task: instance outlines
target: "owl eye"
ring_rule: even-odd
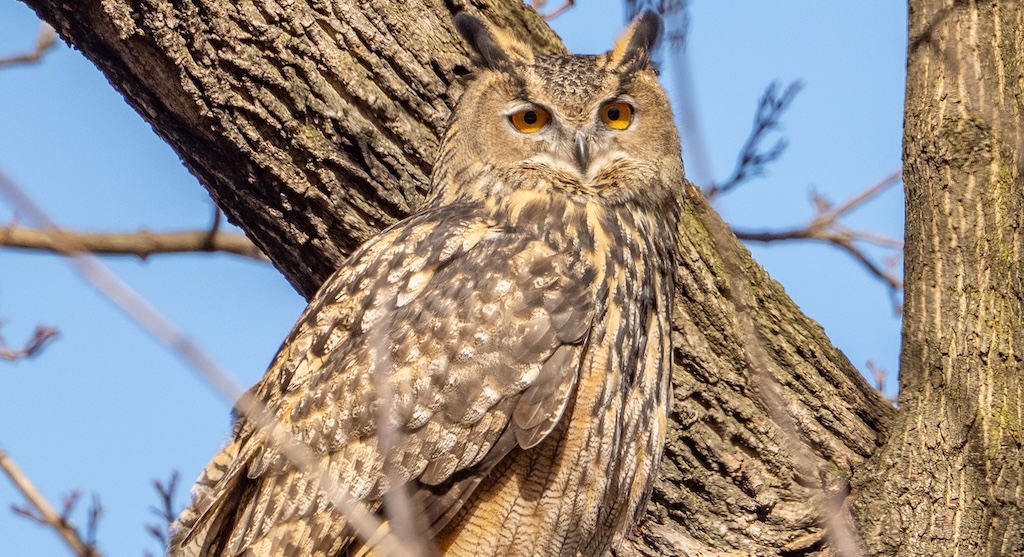
[[[549,119],[549,115],[547,111],[538,107],[535,107],[518,111],[510,115],[509,119],[513,126],[519,131],[523,133],[533,133],[538,131],[546,125]]]
[[[602,106],[600,112],[601,120],[610,127],[617,130],[625,130],[630,126],[632,117],[633,110],[631,106],[624,102],[611,102]]]

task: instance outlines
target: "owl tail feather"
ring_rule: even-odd
[[[245,467],[236,466],[236,462],[240,448],[240,442],[236,439],[216,455],[199,476],[192,490],[193,499],[191,504],[178,518],[172,526],[172,534],[168,547],[168,557],[194,557],[220,554],[223,548],[214,542],[222,530],[224,517],[233,516],[241,502],[239,497],[224,497],[224,493],[236,491],[239,486],[239,480],[244,478]],[[229,509],[222,506],[227,502],[233,506]]]

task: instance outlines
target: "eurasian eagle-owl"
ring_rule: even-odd
[[[284,343],[263,379],[248,392],[231,441],[199,477],[191,506],[179,517],[169,550],[170,555],[330,556],[386,553],[384,539],[418,539],[416,552],[463,556],[601,556],[620,543],[642,513],[651,492],[665,432],[671,352],[670,331],[676,230],[683,180],[680,146],[668,101],[649,59],[662,27],[657,15],[647,12],[634,20],[610,52],[597,56],[540,56],[502,31],[467,14],[456,16],[456,27],[477,56],[479,66],[453,114],[432,173],[432,196],[420,210],[363,245],[322,286]],[[346,500],[383,519],[369,542],[357,535]],[[294,457],[284,448],[298,444],[304,457]]]

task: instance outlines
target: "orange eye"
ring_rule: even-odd
[[[622,102],[610,102],[601,107],[600,114],[601,119],[605,124],[614,129],[621,130],[627,129],[631,123],[633,109],[629,104]]]
[[[528,108],[514,113],[509,116],[509,120],[516,129],[523,133],[533,133],[538,131],[546,125],[549,119],[549,115],[547,111],[538,107]]]

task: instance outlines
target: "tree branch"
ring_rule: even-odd
[[[570,9],[575,5],[575,0],[563,0],[562,5],[547,13],[540,13],[540,10],[546,5],[548,0],[530,0],[529,5],[541,15],[541,17],[547,20],[555,19],[560,15]]]
[[[23,347],[15,349],[10,348],[4,337],[0,334],[0,360],[11,361],[15,361],[36,356],[48,343],[57,337],[59,333],[56,329],[49,327],[40,325],[36,327],[31,338],[27,341]]]
[[[0,68],[22,64],[36,63],[40,61],[45,53],[56,45],[56,34],[53,28],[45,22],[41,22],[40,27],[40,31],[34,49],[28,52],[6,57],[0,57]]]
[[[64,512],[59,514],[9,456],[0,446],[0,468],[31,505],[31,509],[14,508],[16,512],[39,523],[54,529],[76,556],[83,557],[102,557],[102,553],[97,549],[94,543],[82,538],[68,517],[78,498],[73,495],[65,499]],[[100,507],[95,502],[90,515],[90,531],[94,530]]]
[[[151,536],[157,540],[162,548],[166,548],[170,539],[170,529],[176,517],[181,510],[174,503],[174,498],[180,477],[179,472],[176,470],[171,473],[169,480],[165,483],[157,479],[153,479],[153,485],[158,493],[160,501],[159,508],[151,507],[151,511],[160,518],[160,524],[148,524],[145,529]]]
[[[75,232],[62,229],[40,230],[12,224],[0,228],[0,246],[23,249],[44,251],[65,255],[74,251],[85,251],[97,254],[112,255],[133,255],[143,259],[155,254],[195,252],[222,252],[264,261],[269,260],[245,235],[221,232],[214,229],[208,231],[152,232],[144,230],[130,233]]]
[[[867,231],[857,231],[841,225],[839,219],[882,193],[901,180],[902,169],[896,169],[878,182],[836,207],[822,197],[815,195],[814,202],[818,212],[806,226],[782,231],[747,231],[740,229],[733,230],[738,239],[765,243],[789,240],[807,240],[824,242],[835,246],[845,251],[865,267],[868,272],[886,284],[893,294],[902,288],[902,280],[893,269],[884,267],[874,261],[858,246],[858,242],[867,243],[890,249],[902,250],[902,241]]]

